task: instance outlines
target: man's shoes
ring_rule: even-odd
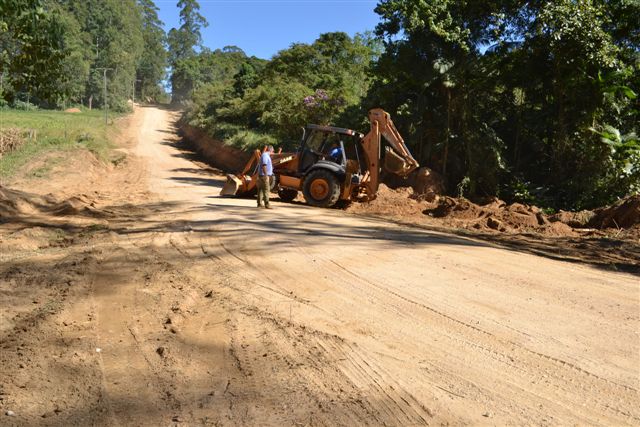
[[[268,205],[264,207],[267,209],[274,209],[269,205]]]
[[[263,208],[263,205],[259,204],[258,203],[257,208]]]

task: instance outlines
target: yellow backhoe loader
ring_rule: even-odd
[[[301,145],[296,153],[279,153],[272,156],[275,177],[273,190],[277,190],[282,201],[292,201],[301,190],[308,205],[323,207],[331,207],[339,201],[362,201],[373,200],[376,196],[381,176],[382,170],[401,176],[406,176],[420,166],[409,151],[387,112],[381,109],[373,109],[369,111],[370,131],[365,135],[349,129],[309,124],[304,130]],[[255,192],[260,151],[256,151],[241,173],[227,176],[227,181],[220,194],[225,195],[248,195]],[[382,137],[386,141],[386,145],[382,143]]]

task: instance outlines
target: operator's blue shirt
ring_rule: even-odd
[[[337,162],[341,162],[342,156],[342,149],[339,147],[334,147],[330,152],[329,156]]]
[[[267,152],[263,152],[260,159],[259,170],[259,176],[264,176],[262,165],[266,165],[266,168],[267,176],[272,176],[273,174],[273,170],[272,161],[269,153]]]

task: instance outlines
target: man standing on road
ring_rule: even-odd
[[[269,145],[266,151],[262,153],[260,160],[259,166],[257,186],[257,191],[258,195],[257,206],[259,208],[263,206],[262,204],[263,200],[265,209],[271,209],[269,202],[269,194],[271,186],[271,181],[273,178],[273,169],[271,155],[274,150],[273,146]]]

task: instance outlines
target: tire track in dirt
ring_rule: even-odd
[[[382,423],[393,425],[420,425],[427,424],[426,419],[432,416],[430,412],[388,375],[380,375],[381,369],[372,367],[353,345],[346,344],[343,340],[331,335],[325,335],[317,330],[310,330],[308,326],[302,326],[307,331],[313,331],[317,346],[323,350],[323,354],[315,354],[314,357],[320,357],[329,363],[326,367],[315,362],[314,366],[324,380],[319,382],[308,375],[304,377],[307,382],[314,381],[318,389],[325,389],[327,379],[336,375],[327,375],[327,368],[337,369],[342,386],[346,387],[344,380],[345,376],[350,379],[352,387],[359,391],[357,401],[362,402],[375,402],[375,406],[386,408],[382,415],[378,413],[376,420]],[[234,258],[257,273],[253,274],[244,268],[240,277],[233,281],[249,281],[240,292],[245,292],[246,287],[253,285],[263,287],[259,280],[266,280],[277,286],[272,276],[278,276],[281,281],[286,272],[278,269],[274,272],[262,273],[258,275],[259,268],[243,257],[235,254],[232,249],[220,243],[224,251],[233,255]],[[324,316],[331,314],[327,311],[300,298],[292,297],[283,290],[266,287],[275,294],[291,298],[295,302],[299,302],[322,312]],[[234,261],[212,256],[216,261],[227,264],[227,268],[218,271],[237,271],[240,266]],[[296,322],[284,319],[276,323],[282,328],[279,332],[284,333],[290,326],[296,327]],[[235,351],[240,366],[250,366],[250,358],[240,362],[241,351]],[[287,335],[285,341],[290,345],[300,341],[296,337]],[[260,318],[264,321],[266,317],[273,321],[273,313],[261,312]],[[304,354],[290,355],[289,360],[305,359]],[[369,414],[376,414],[378,410],[373,410],[372,406],[366,404]],[[292,249],[305,253],[304,249],[291,243]],[[200,243],[204,253],[209,255],[212,251]],[[258,305],[264,305],[265,300],[262,304],[250,305],[250,311],[256,310]],[[361,423],[366,417],[352,420]],[[345,361],[339,363],[335,367],[335,360]],[[281,322],[286,322],[287,326],[282,326]],[[279,351],[284,350],[280,346]]]
[[[501,384],[493,390],[482,388],[478,389],[467,380],[478,377],[478,372],[469,371],[467,377],[457,376],[458,366],[450,363],[444,363],[448,366],[445,376],[439,380],[445,384],[452,378],[458,378],[472,393],[466,397],[482,402],[488,407],[501,408],[514,392],[514,386],[522,394],[531,396],[548,406],[555,407],[554,411],[570,419],[577,416],[585,422],[597,422],[603,414],[626,424],[633,424],[640,420],[638,412],[620,410],[619,402],[624,407],[633,407],[633,402],[637,400],[637,392],[635,388],[598,375],[571,362],[529,349],[513,341],[503,339],[490,332],[395,291],[393,287],[383,282],[379,283],[359,275],[333,259],[317,251],[311,254],[303,245],[293,245],[285,250],[291,250],[307,259],[301,262],[315,273],[316,280],[325,279],[340,286],[344,292],[353,294],[354,300],[362,300],[381,307],[386,316],[393,313],[398,322],[429,325],[432,330],[429,335],[446,343],[438,344],[436,351],[429,351],[433,357],[458,360],[467,366],[470,353],[479,365],[485,367],[483,374],[492,376]],[[283,270],[273,261],[271,269],[281,282],[286,281],[287,272]],[[450,389],[435,382],[431,385],[450,393]],[[410,339],[405,333],[402,339],[397,335],[394,339],[404,341]],[[227,242],[225,252],[233,251]],[[457,354],[468,355],[463,359],[453,355]],[[526,399],[521,397],[519,405],[523,405]],[[503,381],[505,377],[512,379],[507,382]],[[575,410],[586,406],[590,409]],[[544,418],[544,413],[540,411],[540,418]],[[232,267],[240,269],[240,264]]]
[[[493,334],[475,326],[450,316],[424,304],[401,295],[386,286],[363,277],[345,267],[333,259],[323,258],[321,254],[314,254],[315,259],[322,259],[323,265],[334,265],[354,280],[381,294],[377,301],[388,301],[388,296],[418,308],[424,312],[415,314],[427,320],[422,322],[431,326],[439,325],[438,334],[450,341],[449,345],[459,347],[461,353],[468,353],[470,349],[474,349],[474,356],[492,360],[500,366],[493,367],[496,378],[502,376],[507,372],[512,380],[519,377],[522,389],[542,399],[567,408],[588,407],[584,412],[591,412],[591,418],[585,418],[585,423],[599,419],[600,412],[609,413],[620,421],[631,425],[640,421],[640,411],[626,411],[620,409],[619,403],[630,408],[638,398],[638,393],[635,388],[601,377],[570,362],[528,349],[516,343],[500,339]],[[552,378],[554,382],[546,381],[538,387],[531,387],[531,383],[538,386],[540,374],[543,378]],[[321,266],[316,267],[325,271],[332,271]],[[455,373],[456,367],[451,366],[451,374]],[[399,310],[408,313],[414,310]],[[486,368],[491,365],[480,363]]]
[[[136,286],[140,273],[123,265],[122,260],[132,261],[128,265],[139,263],[142,265],[146,259],[122,246],[112,247],[99,261],[96,268],[91,274],[93,280],[91,296],[96,314],[96,338],[99,344],[102,374],[107,398],[118,403],[110,405],[110,409],[118,423],[129,424],[137,422],[150,408],[145,405],[151,405],[153,411],[145,417],[145,425],[161,423],[167,409],[179,412],[180,404],[173,396],[173,388],[171,379],[162,363],[158,359],[155,348],[146,340],[140,339],[156,329],[148,325],[149,318],[140,308],[143,304],[139,297],[144,296]],[[141,406],[133,399],[127,403],[127,396],[135,396]]]

